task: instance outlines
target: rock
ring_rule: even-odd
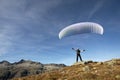
[[[89,66],[85,66],[84,68],[83,66],[83,71],[88,72],[90,71],[90,67]]]
[[[102,62],[98,62],[97,65],[102,65],[104,63]]]
[[[107,64],[111,66],[118,65],[120,65],[120,59],[113,59],[109,61],[104,62]]]
[[[87,61],[83,61],[74,63],[73,65],[83,65],[91,63],[93,63],[93,61],[91,60]]]
[[[116,79],[120,79],[120,75],[116,75],[115,77]]]
[[[95,73],[99,72],[97,71],[99,70],[95,70]]]
[[[5,61],[0,62],[0,67],[5,67],[10,65],[10,63],[9,62],[4,60]]]
[[[93,61],[91,60],[85,62],[89,63],[93,63]]]
[[[44,64],[44,66],[45,70],[49,71],[62,68],[67,66],[63,64]]]
[[[77,62],[72,65],[84,65],[88,63],[84,61],[80,62]]]
[[[94,67],[92,68],[95,70],[98,68]]]

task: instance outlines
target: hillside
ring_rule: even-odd
[[[28,60],[22,60],[24,59],[20,60],[19,62],[11,63],[7,62],[9,61],[4,61],[0,62],[0,80],[8,80],[13,78],[22,77],[30,75],[34,75],[39,74],[46,72],[49,72],[53,70],[59,69],[63,67],[65,67],[65,65],[63,64],[43,64],[39,62],[36,62]]]
[[[68,67],[63,68],[58,70],[53,71],[44,73],[42,74],[34,75],[20,78],[16,78],[12,80],[120,80],[120,59],[113,59],[108,61],[102,62],[95,62],[91,61],[81,62],[76,63]]]

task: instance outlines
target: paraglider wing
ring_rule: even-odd
[[[64,29],[61,30],[59,34],[59,39],[62,39],[64,37],[70,36],[78,34],[90,33],[94,33],[102,35],[103,33],[103,27],[100,25],[96,23],[90,22],[80,22],[82,23],[77,23],[64,28]]]

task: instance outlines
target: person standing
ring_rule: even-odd
[[[76,62],[78,62],[78,56],[82,62],[83,61],[81,56],[80,53],[85,51],[86,50],[82,50],[78,49],[80,48],[76,49],[73,48],[71,49],[76,51]]]

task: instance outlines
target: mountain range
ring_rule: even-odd
[[[5,60],[0,62],[0,80],[9,80],[13,78],[23,77],[26,76],[39,74],[52,71],[55,70],[65,67],[67,65],[61,64],[42,64],[42,63],[29,60],[25,60],[23,59],[18,62],[11,63],[7,61],[5,61]]]

